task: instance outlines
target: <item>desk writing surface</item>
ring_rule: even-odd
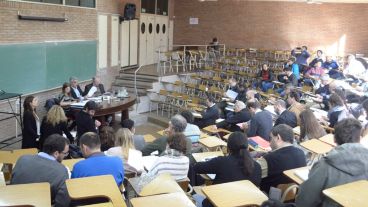
[[[130,200],[133,207],[185,207],[195,207],[194,203],[182,192],[177,192],[179,193],[174,193],[157,195],[144,197],[133,198]]]
[[[13,206],[30,205],[38,207],[51,207],[51,200],[50,183],[33,183],[31,184],[9,185],[8,186],[0,187],[0,206]]]
[[[227,183],[208,186],[203,187],[202,190],[206,196],[215,206],[220,207],[245,206],[248,205],[260,205],[269,198],[259,189],[251,182],[247,180],[243,180],[241,181],[231,182]]]
[[[156,138],[155,136],[154,138],[154,136],[150,134],[147,134],[143,136],[145,141],[145,142],[149,143],[154,141]]]
[[[296,126],[298,127],[293,128],[293,133],[296,135],[300,136],[301,132],[300,131],[300,126]]]
[[[336,146],[336,144],[334,140],[334,135],[332,134],[328,134],[320,138],[319,139],[319,140],[330,145],[334,147]]]
[[[214,152],[207,152],[197,153],[193,153],[192,155],[196,162],[200,162],[207,158],[212,157],[220,156],[224,156],[223,152],[221,151],[216,151]]]
[[[317,139],[312,139],[301,143],[300,144],[300,145],[309,151],[316,154],[323,154],[327,153],[334,148],[330,145]]]
[[[77,159],[66,159],[62,161],[62,164],[67,167],[68,167],[69,170],[72,171],[75,164],[80,161],[85,159],[83,158],[79,158]]]
[[[305,181],[295,174],[295,172],[298,170],[310,170],[311,168],[311,166],[306,166],[304,167],[303,167],[287,170],[282,173],[299,185]]]
[[[221,146],[225,146],[228,144],[222,140],[216,137],[212,136],[205,138],[199,140],[199,144],[200,143],[206,147],[208,148],[212,148]]]
[[[366,180],[361,180],[359,181],[358,181],[342,185],[327,189],[323,190],[323,194],[327,196],[336,202],[343,206],[352,207],[360,207],[367,206],[368,202],[368,181]]]

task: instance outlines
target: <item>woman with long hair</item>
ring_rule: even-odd
[[[317,139],[325,135],[326,135],[326,131],[323,128],[319,123],[312,111],[310,109],[306,109],[300,113],[300,135],[299,142],[308,141],[306,140],[313,139]]]
[[[60,106],[64,107],[68,106],[72,103],[73,103],[74,100],[72,96],[71,95],[70,90],[71,92],[70,84],[66,82],[65,82],[62,87],[62,92],[63,93],[59,94],[58,100],[59,98]]]
[[[29,148],[36,148],[38,147],[37,140],[40,134],[40,122],[39,118],[36,113],[36,108],[38,105],[38,100],[36,97],[32,96],[27,96],[24,101],[23,106],[24,107],[23,118],[22,140],[22,149]]]
[[[74,143],[74,138],[71,134],[67,128],[67,119],[65,115],[64,111],[62,107],[57,105],[53,105],[50,109],[47,114],[42,121],[41,127],[40,148],[41,150],[45,140],[51,135],[54,134],[58,134],[63,135],[63,133],[66,135],[70,142],[70,143]]]
[[[347,111],[343,99],[336,93],[332,93],[329,99],[330,111],[329,110],[328,115],[329,123],[330,123],[329,127],[334,127],[338,122],[340,118],[340,114],[341,114],[345,111]]]
[[[214,158],[208,161],[203,162],[199,162],[194,165],[194,169],[195,173],[200,174],[216,174],[213,184],[218,184],[242,180],[248,180],[257,186],[260,186],[261,180],[261,167],[257,162],[252,159],[248,150],[248,140],[246,134],[239,132],[235,132],[230,135],[227,143],[227,147],[229,154],[226,156],[222,156]],[[205,198],[202,203],[203,206],[212,206],[210,202]],[[200,202],[200,198],[196,201]]]
[[[111,148],[104,152],[108,156],[116,156],[120,157],[123,161],[124,166],[124,170],[130,172],[137,172],[137,169],[134,168],[127,163],[128,162],[129,154],[129,150],[135,150],[133,139],[133,135],[129,129],[125,128],[121,128],[115,133],[114,142],[114,147]]]

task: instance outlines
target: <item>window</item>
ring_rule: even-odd
[[[151,22],[149,25],[149,34],[152,34],[153,30],[153,26]]]
[[[141,12],[144,13],[154,14],[168,16],[168,0],[141,0]]]
[[[65,0],[65,3],[63,3],[63,0],[24,0],[22,1],[35,2],[45,3],[56,4],[72,6],[75,6],[91,8],[95,8],[96,6],[96,0]]]
[[[145,32],[145,23],[142,23],[141,26],[141,33],[144,34]]]
[[[165,34],[166,30],[166,24],[163,24],[162,29],[162,33]]]
[[[156,33],[159,34],[160,30],[160,25],[158,23],[156,26]]]

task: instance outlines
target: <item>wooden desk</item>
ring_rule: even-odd
[[[232,133],[229,131],[224,129],[218,128],[217,129],[216,125],[211,125],[209,126],[208,126],[202,129],[203,130],[208,133],[211,134],[216,134],[221,132],[224,133]]]
[[[192,155],[196,162],[201,162],[205,160],[206,158],[218,156],[224,156],[223,152],[221,151],[216,151],[214,152],[207,152],[197,153],[193,153]]]
[[[297,184],[299,185],[304,182],[304,180],[300,178],[300,177],[295,174],[296,171],[301,170],[310,170],[311,168],[311,166],[306,166],[304,167],[303,167],[287,170],[283,172],[283,174],[290,178],[292,180]]]
[[[107,198],[112,202],[113,206],[126,207],[126,205],[124,201],[120,191],[112,175],[105,175],[103,176],[97,176],[81,178],[74,179],[70,179],[66,180],[66,184],[67,188],[70,198],[76,200],[81,199],[85,199],[97,197],[103,197]]]
[[[152,142],[157,138],[155,137],[154,136],[150,134],[146,134],[145,136],[144,134],[144,138],[145,142],[149,142],[148,143]]]
[[[209,137],[209,135],[201,131],[200,134],[200,139]]]
[[[359,207],[366,206],[368,202],[368,181],[366,180],[361,180],[359,181],[358,181],[342,185],[327,189],[323,190],[323,194],[327,196],[339,204],[343,206],[354,207]]]
[[[165,136],[165,130],[161,130],[155,133],[159,134],[161,136]]]
[[[224,141],[216,137],[212,136],[209,137],[201,139],[199,139],[199,143],[200,143],[209,149],[212,149],[228,145]]]
[[[50,183],[31,183],[33,184],[10,185],[4,187],[0,187],[0,206],[27,206],[32,205],[30,206],[45,207],[51,207],[51,200]]]
[[[296,135],[300,136],[301,132],[300,130],[300,126],[296,126],[298,127],[293,128],[293,133]]]
[[[112,203],[110,202],[106,202],[108,203],[101,203],[89,205],[83,205],[83,207],[114,207]]]
[[[118,112],[121,112],[121,120],[124,120],[129,118],[129,107],[133,106],[135,104],[136,100],[136,99],[135,95],[130,95],[130,97],[122,99],[123,100],[118,101],[112,100],[111,102],[107,101],[103,101],[102,103],[99,103],[99,107],[96,111],[94,116],[97,117],[105,117],[103,116],[114,114]]]
[[[62,161],[62,164],[65,166],[71,171],[73,170],[74,165],[78,162],[82,160],[84,160],[84,158],[80,158],[76,159],[67,159]]]
[[[330,145],[334,147],[336,146],[336,144],[334,140],[334,135],[332,134],[328,134],[320,138],[319,139],[319,140]]]
[[[130,200],[133,207],[148,207],[146,206],[153,207],[195,207],[195,206],[192,202],[184,193],[180,192],[176,193],[174,193],[158,195],[145,197],[133,198]]]
[[[300,145],[309,151],[316,154],[320,155],[325,154],[334,148],[330,145],[317,139],[312,139],[301,143]]]
[[[206,196],[214,205],[219,207],[232,206],[239,206],[256,205],[260,206],[264,201],[268,200],[268,197],[254,185],[254,184],[247,180],[242,180],[244,181],[239,181],[226,183],[222,184],[206,186],[201,189]]]

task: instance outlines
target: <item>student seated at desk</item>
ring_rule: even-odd
[[[315,91],[315,93],[317,97],[317,102],[321,102],[324,104],[324,108],[323,109],[327,111],[328,110],[329,110],[328,100],[331,94],[331,90],[332,92],[336,87],[336,85],[331,83],[330,78],[328,74],[324,74],[321,78],[321,84],[319,88]]]
[[[187,125],[186,119],[182,116],[178,114],[173,116],[169,122],[168,128],[166,129],[165,130],[166,135],[157,139],[156,138],[153,142],[146,145],[145,146],[142,151],[143,156],[148,156],[153,152],[158,151],[159,155],[163,153],[166,149],[168,139],[168,135],[169,136],[175,133],[183,133]],[[186,140],[187,145],[186,146],[186,154],[188,157],[191,153],[191,149],[192,145],[191,139],[187,137]]]
[[[274,106],[275,113],[279,115],[274,124],[274,126],[276,126],[280,124],[285,124],[293,128],[297,126],[297,118],[294,112],[289,111],[286,109],[286,105],[285,101],[281,100],[278,100]]]
[[[290,91],[290,92],[287,96],[287,101],[288,107],[289,105],[288,111],[295,113],[297,120],[297,125],[300,125],[300,121],[299,116],[302,111],[306,108],[304,104],[300,103],[300,98],[299,94],[295,91]]]
[[[193,124],[194,120],[194,117],[192,113],[188,110],[185,110],[180,113],[180,115],[181,115],[186,119],[187,123],[187,125],[183,133],[186,137],[191,139],[192,143],[193,144],[198,143],[198,142],[200,138],[201,132],[198,126],[197,126]]]
[[[259,72],[258,77],[259,78],[261,79],[259,88],[260,87],[261,88],[263,92],[267,92],[269,88],[270,89],[273,88],[274,84],[271,82],[274,80],[274,76],[271,70],[269,69],[267,64],[263,64],[262,66],[262,70]]]
[[[357,79],[359,77],[363,77],[366,71],[366,69],[362,63],[356,59],[354,55],[351,54],[347,56],[347,63],[348,63],[346,67],[343,71],[343,72],[346,77],[350,77],[354,79],[353,83],[354,82],[358,82]]]
[[[322,66],[322,62],[321,61],[317,61],[314,66],[306,71],[304,77],[304,82],[305,84],[313,86],[316,85],[321,77],[321,76],[325,74],[325,72],[324,68],[320,67]]]
[[[233,132],[229,137],[227,144],[229,155],[216,157],[204,162],[199,162],[194,165],[194,169],[195,173],[200,174],[217,174],[212,184],[218,184],[242,180],[250,180],[254,185],[259,186],[261,181],[261,168],[259,164],[252,159],[248,150],[248,140],[246,135],[240,132]],[[197,195],[193,197],[199,202],[203,200],[202,204],[204,207],[208,206],[212,206],[208,199],[207,200]]]
[[[229,130],[233,132],[234,131],[241,131],[240,127],[238,126],[237,125],[237,124],[247,122],[251,119],[251,115],[243,101],[237,101],[234,106],[234,114],[227,118],[223,121],[216,124],[217,128],[224,128]]]
[[[365,137],[368,135],[368,121],[367,123],[368,119],[368,100],[365,100],[362,104],[362,106],[364,110],[366,115],[366,119],[367,121],[365,122],[365,126],[363,126],[363,131],[362,136]]]
[[[329,100],[330,110],[328,113],[329,128],[330,127],[334,127],[335,125],[336,124],[343,119],[348,117],[349,113],[343,101],[340,96],[336,93],[334,93],[330,96]]]
[[[104,152],[107,156],[115,156],[119,157],[123,161],[125,172],[131,172],[136,173],[139,171],[133,167],[128,164],[129,155],[129,151],[131,150],[135,150],[134,144],[133,141],[133,136],[130,130],[126,128],[121,128],[115,133],[114,140],[114,147],[111,148]]]
[[[80,138],[84,133],[89,132],[93,132],[97,133],[97,129],[95,129],[101,125],[101,124],[98,120],[94,120],[93,117],[97,108],[97,104],[93,101],[88,101],[85,105],[83,109],[78,113],[76,118],[77,132],[77,137]]]
[[[338,146],[336,147],[314,165],[309,173],[308,179],[301,184],[299,188],[299,192],[296,198],[296,206],[307,207],[323,206],[327,207],[340,206],[322,194],[322,190],[359,180],[368,180],[368,149],[363,146],[360,142],[360,139],[362,127],[360,123],[355,119],[346,119],[336,124],[334,137],[335,141]]]
[[[281,87],[276,90],[281,96],[285,96],[284,89],[285,91],[285,85],[290,84],[295,87],[299,86],[298,85],[298,81],[297,77],[293,73],[290,67],[284,69],[285,73],[285,75],[284,76],[280,76],[278,77],[282,79],[278,80],[283,83],[284,83],[284,86]]]
[[[186,136],[182,133],[175,133],[168,136],[167,143],[167,148],[164,155],[157,158],[152,167],[148,173],[150,175],[157,175],[165,173],[170,173],[172,177],[176,180],[181,180],[187,178],[189,167],[189,159],[186,155]]]
[[[82,95],[87,96],[88,96],[88,94],[93,87],[95,87],[96,91],[91,95],[94,96],[99,96],[104,94],[105,92],[105,90],[103,84],[101,84],[101,81],[99,77],[96,76],[92,78],[92,83],[89,84],[85,86],[84,94]]]
[[[130,119],[126,119],[121,122],[121,124],[122,128],[126,128],[130,130],[133,135],[133,140],[135,148],[136,149],[140,151],[143,149],[146,144],[144,137],[141,135],[135,135],[135,129],[134,125],[135,125],[134,121]]]
[[[264,155],[256,161],[260,164],[262,171],[261,191],[269,192],[270,187],[276,187],[280,184],[286,184],[291,181],[282,173],[286,170],[292,169],[300,167],[306,166],[306,158],[304,152],[300,149],[294,146],[293,147],[294,137],[293,129],[289,126],[284,124],[280,124],[282,125],[275,126],[270,134],[271,138],[270,144],[271,144],[272,151]]]
[[[70,80],[71,94],[72,98],[79,100],[83,100],[84,98],[84,93],[80,87],[78,83],[78,79],[75,77],[70,77],[69,82]]]
[[[59,94],[58,98],[60,105],[60,106],[64,107],[64,109],[71,105],[75,100],[71,95],[71,91],[70,84],[68,83],[64,83],[62,87],[62,92],[63,93]]]
[[[70,144],[74,142],[74,138],[71,134],[67,128],[67,119],[65,115],[64,111],[62,107],[57,105],[55,105],[51,107],[51,108],[47,113],[47,114],[42,121],[41,126],[41,134],[39,142],[40,142],[40,149],[42,149],[42,146],[46,139],[48,137],[53,134],[56,134],[63,135],[63,132],[69,140]]]
[[[216,120],[220,117],[220,115],[218,107],[216,105],[215,100],[212,96],[208,95],[207,96],[206,101],[207,109],[203,112],[202,113],[202,118],[197,122],[194,124],[196,125],[200,128],[204,128],[211,125],[214,125]]]
[[[319,123],[314,114],[312,110],[308,109],[305,109],[300,115],[300,136],[298,140],[299,142],[303,142],[312,139],[316,139],[320,138],[325,135],[326,135],[326,131],[324,129]]]
[[[101,143],[101,151],[106,151],[111,148],[114,147],[115,132],[113,128],[109,126],[105,126],[100,129],[102,130],[99,130],[99,134]]]
[[[94,176],[105,175],[112,175],[114,178],[118,186],[122,186],[121,185],[124,179],[124,169],[122,160],[118,157],[111,157],[107,156],[100,150],[101,144],[99,136],[95,133],[91,132],[87,132],[80,137],[80,146],[83,156],[85,159],[78,162],[74,165],[72,173],[71,178],[77,178]]]
[[[266,110],[262,111],[260,107],[261,107],[259,101],[254,101],[256,102],[249,102],[247,103],[247,107],[251,114],[253,114],[252,119],[251,117],[250,123],[248,122],[244,124],[240,127],[246,131],[247,131],[247,136],[250,137],[259,136],[266,140],[270,140],[269,138],[270,132],[272,128],[273,123],[272,122],[272,117],[271,113]]]
[[[12,175],[11,182],[12,185],[20,184],[24,184],[44,182],[49,182],[51,189],[51,198],[52,204],[56,207],[69,207],[70,200],[66,186],[65,181],[68,177],[68,172],[66,168],[61,163],[64,157],[68,155],[69,148],[69,144],[68,140],[61,136],[57,134],[53,134],[46,139],[43,145],[42,151],[36,155],[25,155],[19,158],[15,166],[12,171]]]
[[[309,63],[309,67],[314,67],[315,65],[318,61],[323,62],[323,51],[321,50],[317,50],[316,55],[316,57]]]

